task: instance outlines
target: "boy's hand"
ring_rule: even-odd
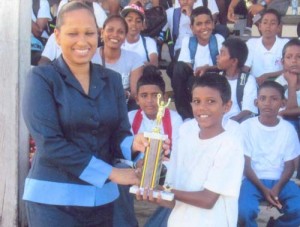
[[[181,7],[181,12],[186,15],[189,16],[191,15],[192,9],[190,6],[185,6]]]
[[[264,74],[262,74],[262,75],[256,78],[256,81],[259,86],[265,81],[269,78]]]
[[[267,188],[265,188],[263,192],[265,199],[273,206],[279,208],[277,209],[281,209],[282,208],[282,204],[279,202],[278,195],[276,191],[277,190],[273,191]]]
[[[210,65],[205,64],[207,65],[201,66],[196,68],[194,72],[194,76],[201,76],[208,70],[209,66]]]
[[[264,10],[264,6],[263,6],[260,4],[254,4],[249,8],[248,12],[252,14],[253,15],[255,15]]]
[[[297,75],[289,71],[285,71],[284,73],[284,77],[288,83],[289,88],[290,87],[294,87],[292,86],[296,87],[297,83]]]

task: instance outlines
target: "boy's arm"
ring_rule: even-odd
[[[271,190],[272,194],[276,197],[279,195],[283,187],[291,178],[295,170],[294,161],[294,159],[287,161],[284,164],[284,168],[281,176],[277,183],[278,184],[275,184]]]
[[[233,120],[239,122],[241,122],[241,120],[247,118],[248,116],[250,117],[253,113],[251,111],[247,110],[244,110],[242,111],[238,114],[230,118]]]
[[[283,73],[283,70],[279,70],[281,71],[272,72],[263,74],[256,78],[257,84],[260,85],[265,81],[271,78],[275,78],[279,76]]]
[[[264,186],[253,170],[251,166],[251,158],[245,155],[245,168],[244,173],[247,178],[261,191],[267,201],[272,205],[281,209],[281,205],[278,200],[277,195],[275,197],[271,192],[271,190]]]
[[[175,200],[177,200],[194,206],[206,209],[212,209],[219,197],[219,194],[216,193],[209,190],[205,189],[201,191],[190,192],[186,191],[177,190],[173,189],[172,192],[173,192],[175,196]]]
[[[206,65],[198,67],[194,70],[194,76],[202,76],[205,72],[210,71],[214,71],[218,70],[218,67],[216,66],[209,66],[207,63]]]

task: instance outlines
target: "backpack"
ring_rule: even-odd
[[[216,59],[218,54],[219,54],[217,41],[216,36],[212,34],[209,41],[209,47],[210,55],[214,66],[215,64],[216,66]],[[189,48],[190,56],[192,64],[193,67],[194,65],[195,59],[195,55],[197,50],[198,42],[196,36],[191,36],[189,39]]]
[[[142,35],[151,37],[153,38],[158,36],[162,29],[165,25],[167,21],[167,18],[165,10],[162,6],[156,6],[149,9],[145,10],[145,17],[146,27],[141,33]]]

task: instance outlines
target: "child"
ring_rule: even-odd
[[[156,121],[155,121],[158,109],[157,102],[157,95],[160,93],[163,99],[165,96],[165,83],[158,68],[152,65],[149,65],[145,67],[143,74],[137,82],[137,92],[136,101],[140,108],[139,110],[134,110],[129,112],[128,115],[131,126],[132,133],[135,134],[142,132],[151,132],[156,125]],[[133,203],[133,195],[129,193],[129,186],[119,186],[121,196],[117,200],[115,203],[114,226],[135,226],[136,220]],[[166,133],[171,141],[172,147],[176,147],[176,142],[178,138],[178,131],[179,127],[182,123],[181,117],[174,111],[167,108],[164,116],[162,120],[161,133]],[[166,208],[161,208],[155,214],[163,212],[170,213],[170,211]],[[154,220],[159,223],[163,220]],[[166,162],[163,163],[167,166]]]
[[[156,43],[153,39],[149,37],[145,37],[140,35],[141,32],[144,28],[145,15],[144,10],[139,2],[127,6],[121,11],[121,15],[125,18],[128,26],[128,32],[126,36],[126,40],[122,46],[123,49],[135,52],[139,54],[143,60],[145,65],[150,64],[158,66],[158,55],[157,50]]]
[[[231,89],[231,94],[232,106],[229,112],[226,113],[224,117],[226,119],[230,118],[238,122],[241,122],[257,113],[257,109],[253,102],[257,96],[257,88],[255,78],[251,75],[242,72],[242,68],[247,58],[248,53],[248,49],[246,45],[242,40],[235,38],[230,38],[223,42],[223,45],[217,58],[217,65],[220,70],[224,70],[225,77],[226,77],[230,85]]]
[[[244,160],[241,141],[236,138],[228,131],[224,131],[222,125],[222,121],[224,113],[228,112],[231,106],[230,95],[230,86],[226,78],[214,73],[197,77],[192,88],[192,103],[193,113],[196,119],[195,124],[199,127],[185,127],[190,121],[183,124],[181,128],[177,147],[173,151],[168,172],[167,180],[173,188],[171,191],[175,196],[175,201],[171,202],[163,201],[159,201],[164,205],[174,206],[168,221],[168,226],[187,226],[191,227],[224,226],[236,226],[237,222],[238,208],[238,197],[242,177]],[[139,200],[142,197],[136,196]]]
[[[251,75],[255,77],[258,85],[262,84],[266,80],[270,78],[275,78],[282,74],[281,53],[284,45],[287,43],[288,39],[279,38],[277,35],[281,28],[281,17],[277,11],[273,9],[268,9],[263,13],[262,18],[259,24],[259,29],[263,37],[257,38],[252,38],[247,41],[247,45],[249,50],[248,58],[245,64],[245,70],[250,71]]]
[[[224,40],[222,36],[218,34],[213,35],[212,33],[214,26],[213,18],[210,10],[205,7],[198,7],[192,11],[191,18],[191,28],[194,34],[194,37],[185,37],[182,42],[182,48],[177,62],[174,67],[174,71],[171,82],[174,92],[175,103],[177,111],[181,115],[183,119],[192,118],[193,116],[190,104],[191,99],[190,90],[192,84],[195,76],[200,76],[205,72],[209,70],[217,70],[216,63],[216,57],[218,54]]]
[[[295,129],[286,121],[278,117],[278,110],[285,105],[284,93],[284,89],[281,85],[274,81],[265,81],[259,88],[256,104],[260,112],[260,116],[249,119],[241,124],[243,134],[245,143],[245,178],[242,183],[239,201],[239,224],[246,226],[255,226],[257,225],[255,220],[259,211],[259,202],[264,200],[276,207],[284,214],[275,221],[274,226],[300,226],[300,192],[298,186],[290,179],[295,170],[294,161],[299,155],[299,143]]]
[[[299,124],[300,108],[299,109],[300,101],[300,40],[295,38],[291,40],[285,45],[283,49],[282,62],[284,69],[284,73],[279,77],[275,80],[286,88],[285,95],[287,99],[287,104],[285,109],[278,113],[291,123],[292,123],[296,130],[298,134],[298,138],[300,138],[300,128]],[[298,165],[297,174],[297,178],[300,179],[300,165]]]

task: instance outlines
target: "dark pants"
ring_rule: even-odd
[[[171,79],[171,83],[174,93],[174,95],[175,105],[178,112],[181,116],[183,120],[187,119],[188,118],[193,118],[193,115],[191,105],[191,89],[195,78],[193,74],[193,71],[190,66],[183,62],[177,62],[174,66],[174,68],[173,75]]]
[[[150,217],[147,221],[144,227],[167,227],[168,219],[172,211],[172,209],[170,208],[162,207],[158,207],[155,211]]]
[[[112,227],[113,206],[112,203],[107,204],[102,206],[92,207],[70,206],[66,206],[50,205],[37,203],[26,201],[25,203],[26,207],[26,211],[28,220],[28,226],[31,227],[82,227]]]

